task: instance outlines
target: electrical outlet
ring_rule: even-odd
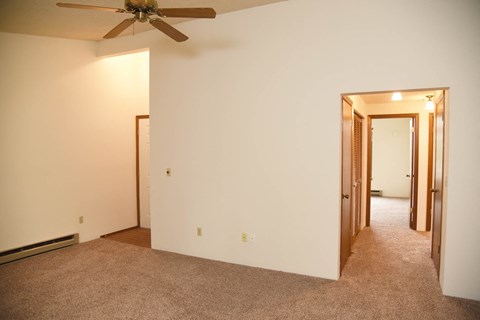
[[[202,228],[201,227],[197,227],[196,232],[197,232],[197,236],[200,236],[198,237],[202,236]]]
[[[83,216],[79,216],[79,224],[83,224],[84,220],[84,217]]]
[[[246,232],[242,232],[241,238],[242,242],[248,242],[248,236]]]

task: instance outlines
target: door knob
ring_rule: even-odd
[[[407,174],[406,177],[409,178],[410,178],[410,174]]]
[[[439,191],[439,189],[431,189],[431,192],[434,193],[438,193]]]
[[[342,199],[349,199],[349,195],[347,194],[342,194]]]

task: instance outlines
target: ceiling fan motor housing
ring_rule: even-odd
[[[158,5],[156,0],[125,0],[125,9],[129,12],[135,12],[133,13],[140,12],[151,13],[155,13],[158,8]]]

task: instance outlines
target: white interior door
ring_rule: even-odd
[[[150,139],[149,118],[144,118],[139,120],[139,189],[140,211],[140,227],[145,228],[150,228],[150,158]]]

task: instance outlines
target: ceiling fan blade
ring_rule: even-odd
[[[106,34],[103,38],[105,39],[109,39],[114,38],[116,37],[131,25],[135,22],[135,19],[133,18],[129,18],[131,19],[126,19],[119,24]]]
[[[150,19],[150,24],[154,26],[156,28],[161,31],[174,40],[178,42],[182,42],[187,40],[189,38],[188,37],[167,23],[160,19]]]
[[[60,2],[56,4],[57,6],[65,8],[84,9],[113,12],[122,13],[126,12],[126,10],[117,8],[105,7],[88,5],[69,3]]]
[[[170,17],[191,18],[216,18],[216,11],[212,8],[163,8],[161,9],[157,9],[157,14],[162,17]]]

